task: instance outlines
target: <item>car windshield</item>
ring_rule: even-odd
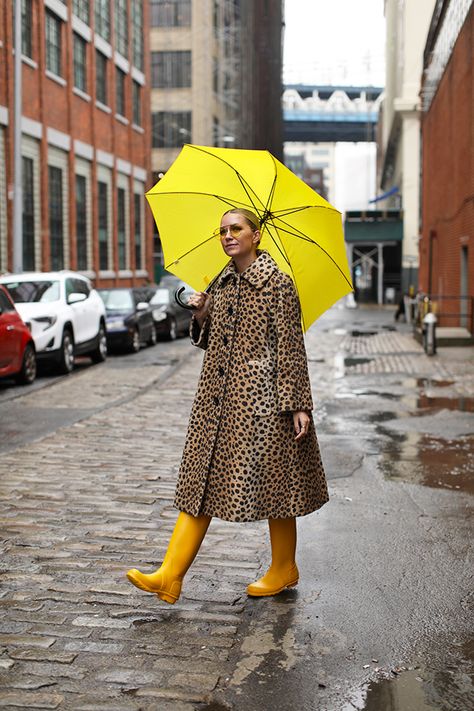
[[[159,288],[155,293],[150,301],[150,305],[165,305],[169,304],[170,300],[170,295],[168,289]]]
[[[116,290],[99,290],[99,294],[104,302],[107,311],[118,311],[133,310],[134,306],[132,296],[129,290],[123,289],[118,289]]]
[[[4,285],[8,290],[12,298],[15,303],[48,303],[58,301],[60,297],[60,281],[38,280],[36,281],[20,281],[5,283]]]

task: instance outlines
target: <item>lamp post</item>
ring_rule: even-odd
[[[14,30],[15,42],[14,73],[14,115],[13,119],[14,143],[14,184],[13,207],[13,272],[23,272],[23,195],[22,172],[21,139],[22,92],[22,0],[15,0],[15,26]]]

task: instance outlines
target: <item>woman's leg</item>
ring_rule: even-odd
[[[193,561],[200,547],[208,528],[211,517],[203,515],[195,517],[184,512],[180,512],[167,549],[162,565],[156,572],[146,575],[135,569],[127,571],[127,578],[137,587],[148,592],[155,593],[163,600],[172,604],[179,598],[183,578]]]
[[[272,557],[271,566],[264,576],[247,587],[247,594],[253,596],[269,596],[274,595],[289,587],[293,587],[298,583],[299,575],[295,560],[297,535],[295,517],[286,519],[269,519],[269,523]]]

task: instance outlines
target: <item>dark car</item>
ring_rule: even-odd
[[[31,384],[35,379],[37,370],[35,345],[29,329],[16,310],[14,304],[5,288],[0,285],[0,377],[13,376],[19,384]]]
[[[142,344],[156,345],[156,334],[152,314],[152,310],[148,304],[149,294],[145,288],[119,288],[97,289],[103,301],[106,309],[107,344],[110,349],[126,349],[132,352],[138,352]]]
[[[180,296],[185,303],[192,291],[186,284],[176,277],[166,276],[160,280],[159,286],[153,288],[154,293],[150,300],[150,304],[152,311],[157,336],[172,340],[181,335],[185,335],[188,333],[190,317],[191,312],[181,307],[177,304],[174,296],[177,289],[184,287],[186,291]]]

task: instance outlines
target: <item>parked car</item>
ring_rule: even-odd
[[[15,308],[13,301],[4,287],[0,285],[0,377],[13,376],[18,384],[31,384],[35,379],[37,370],[35,345],[29,329]]]
[[[147,287],[138,287],[128,288],[116,287],[118,288],[99,289],[98,292],[104,303],[106,312],[107,341],[110,348],[115,349],[124,348],[132,352],[138,352],[142,344],[156,345],[156,333],[153,321],[152,312],[147,299]]]
[[[193,291],[190,287],[176,277],[172,276],[164,276],[157,287],[153,287],[153,294],[150,300],[157,336],[165,337],[169,340],[173,340],[180,336],[188,334],[191,311],[181,308],[177,303],[174,296],[177,289],[184,287],[185,291],[181,296],[182,300],[186,302],[187,298]]]
[[[24,321],[30,324],[38,360],[53,363],[59,371],[66,374],[71,372],[74,366],[75,357],[80,354],[90,356],[94,362],[105,361],[107,354],[107,346],[105,326],[105,309],[102,301],[86,277],[71,271],[13,274],[1,277],[0,281],[7,289],[20,315]]]

